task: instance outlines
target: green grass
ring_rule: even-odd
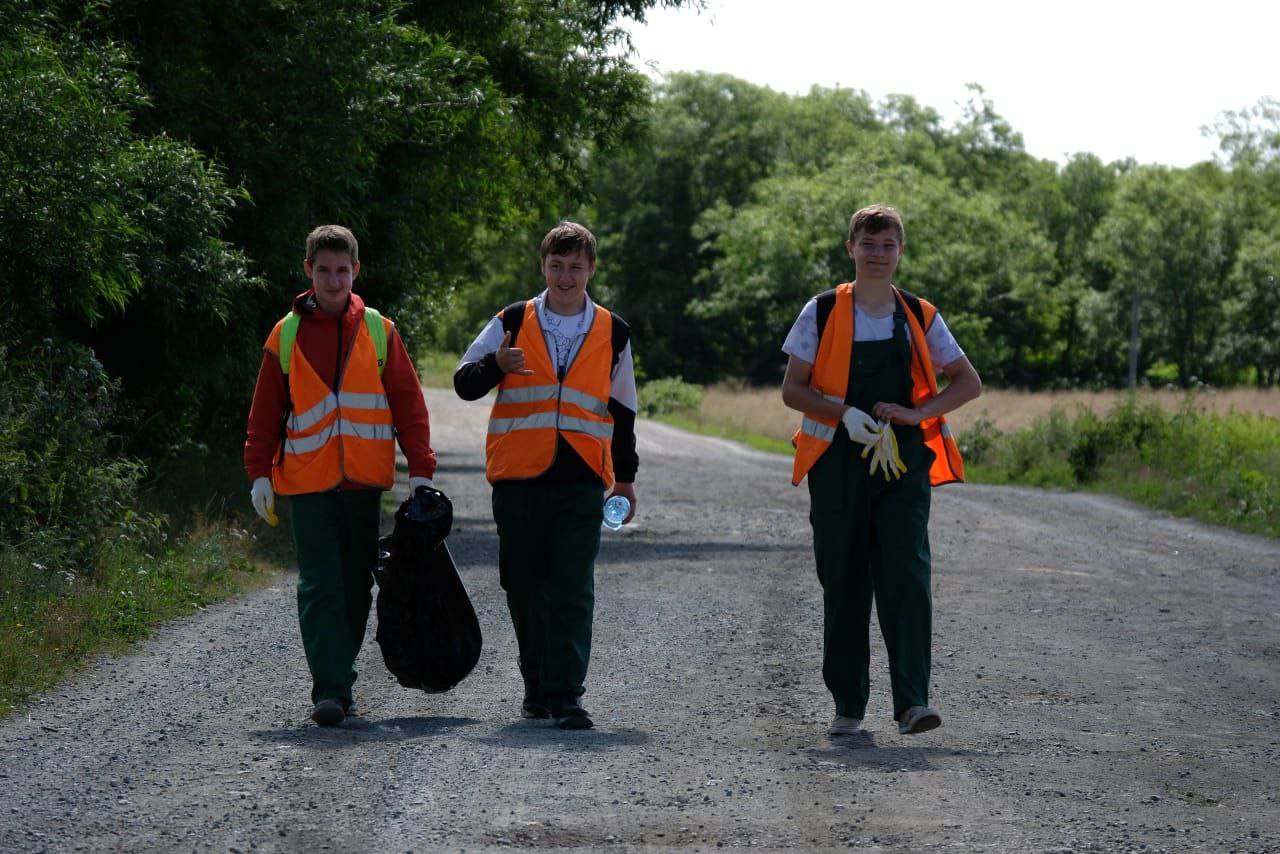
[[[459,359],[458,354],[435,352],[428,352],[420,357],[417,362],[417,368],[421,384],[431,388],[453,388],[453,374]]]
[[[734,440],[766,452],[790,455],[794,451],[790,443],[739,428],[714,423],[694,413],[682,412],[655,415],[651,418],[691,432]]]
[[[0,686],[0,716],[5,715],[37,693],[51,687],[97,653],[122,651],[168,619],[195,611],[219,599],[266,583],[273,575],[253,532],[230,525],[215,527],[206,524],[198,526],[180,542],[156,555],[130,543],[109,547],[99,554],[89,575],[50,571],[36,556],[16,548],[0,550]]]
[[[1102,417],[1083,410],[1070,414],[1057,410],[1025,429],[1004,434],[982,421],[959,437],[966,456],[968,477],[975,482],[1021,484],[1085,490],[1120,496],[1146,506],[1255,534],[1280,537],[1280,419],[1262,415],[1237,413],[1219,414],[1198,410],[1189,405],[1172,414],[1154,406],[1124,402]]]
[[[1082,406],[1070,412],[1057,407],[1025,428],[1002,431],[984,416],[958,434],[966,465],[966,478],[972,482],[1088,491],[1122,497],[1148,507],[1250,533],[1280,538],[1280,418],[1254,413],[1209,411],[1190,399],[1178,410],[1172,412],[1155,403],[1122,398],[1109,412],[1101,416]],[[641,389],[642,414],[691,431],[733,439],[762,450],[792,455],[791,444],[778,438],[778,426],[749,390],[713,405],[677,381]],[[755,423],[749,417],[759,409]]]

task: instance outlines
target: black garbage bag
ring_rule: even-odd
[[[392,533],[380,539],[375,575],[379,588],[376,603],[378,624],[375,636],[388,669],[402,686],[434,693],[448,691],[468,675],[480,657],[482,638],[476,614],[445,542],[452,523],[452,506],[444,492],[421,486],[398,508]]]

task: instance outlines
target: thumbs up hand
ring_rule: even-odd
[[[532,375],[533,371],[525,368],[525,360],[522,348],[509,347],[511,334],[508,330],[505,334],[502,342],[495,353],[495,360],[504,373],[512,373],[525,376]]]

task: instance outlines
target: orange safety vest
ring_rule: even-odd
[[[830,401],[844,403],[848,388],[854,333],[854,289],[851,282],[837,286],[835,303],[822,334],[816,359],[810,378],[810,387]],[[937,308],[923,299],[918,300],[925,316],[923,326],[895,286],[893,292],[906,318],[911,342],[911,404],[915,408],[937,395],[936,375],[928,349],[925,330],[932,324]],[[963,461],[948,424],[942,415],[920,422],[925,445],[936,455],[929,473],[932,486],[964,481]],[[839,421],[806,414],[792,439],[796,450],[793,469],[793,484],[797,486],[833,441]]]
[[[374,488],[390,489],[394,485],[395,467],[394,430],[392,416],[380,375],[378,349],[365,322],[355,324],[355,335],[342,366],[336,393],[318,374],[294,339],[287,361],[289,365],[288,380],[291,405],[281,457],[272,470],[273,487],[278,494],[292,495],[321,492],[336,488],[346,481]],[[267,349],[279,354],[285,318],[277,323],[267,341]],[[380,318],[388,340],[391,334],[392,321]]]
[[[551,467],[561,435],[610,489],[614,482],[611,447],[613,421],[607,407],[611,389],[612,349],[612,314],[596,304],[594,320],[577,354],[573,357],[562,381],[547,348],[534,300],[527,301],[520,329],[537,332],[523,349],[531,375],[504,374],[491,412],[486,443],[486,474],[489,482],[535,478]]]

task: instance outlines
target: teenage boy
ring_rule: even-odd
[[[861,727],[869,695],[869,622],[873,597],[889,661],[894,718],[902,735],[923,732],[941,725],[941,716],[928,705],[931,637],[931,560],[927,529],[931,486],[963,480],[963,464],[943,415],[980,395],[980,378],[932,304],[892,285],[892,280],[905,246],[904,227],[897,211],[881,204],[859,210],[851,219],[846,247],[855,267],[855,279],[808,301],[782,346],[789,358],[782,389],[783,403],[805,415],[795,437],[794,485],[808,476],[817,574],[824,591],[824,681],[834,698],[836,714],[829,735],[854,735]],[[935,365],[949,378],[947,389],[938,392]]]
[[[372,597],[372,569],[376,561],[382,491],[393,488],[395,476],[395,443],[397,439],[408,463],[410,495],[420,485],[430,486],[437,462],[430,443],[428,414],[414,366],[391,320],[371,309],[351,290],[360,270],[357,239],[348,228],[325,224],[308,235],[303,268],[313,287],[294,298],[291,312],[275,325],[267,340],[248,421],[243,463],[252,482],[251,498],[254,509],[268,524],[276,525],[275,493],[291,496],[293,534],[299,569],[297,592],[299,624],[313,683],[311,718],[320,726],[334,726],[355,712],[352,690],[356,675],[355,661],[363,640]]]
[[[592,721],[580,703],[589,662],[594,601],[594,561],[599,549],[602,507],[606,493],[628,497],[632,508],[625,522],[630,522],[636,511],[634,480],[638,465],[633,428],[637,406],[629,328],[621,318],[590,300],[585,290],[596,269],[596,239],[588,229],[575,223],[561,222],[541,241],[540,269],[547,288],[532,299],[511,304],[494,317],[466,351],[454,375],[455,392],[464,400],[476,400],[498,387],[488,426],[485,469],[492,489],[492,508],[499,535],[499,572],[515,631],[524,686],[523,717],[552,719],[563,729],[590,729]]]

